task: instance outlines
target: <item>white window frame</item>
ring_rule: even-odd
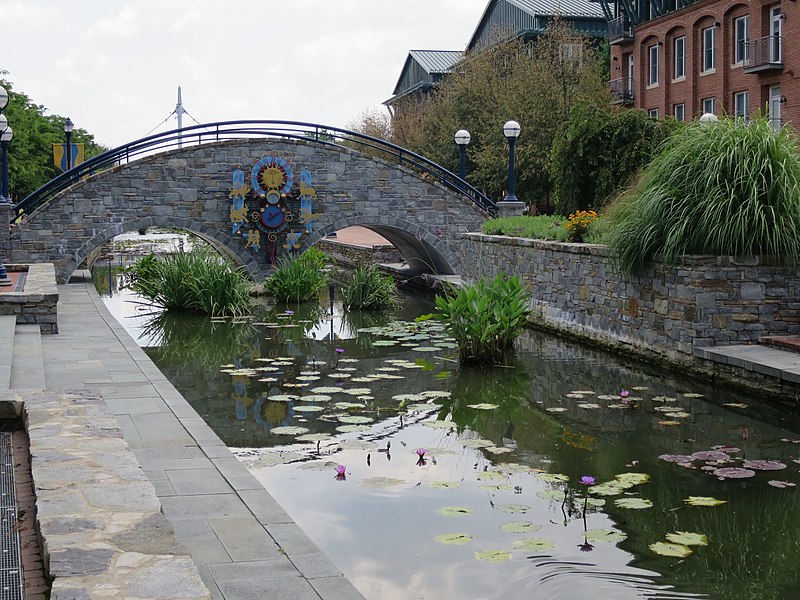
[[[780,130],[782,125],[781,118],[781,85],[774,85],[769,87],[769,102],[768,106],[769,110],[769,117],[770,123],[775,130]]]
[[[716,115],[716,99],[713,97],[707,98],[702,99],[701,104],[702,111],[701,114],[705,114],[707,113]]]
[[[734,20],[734,64],[740,64],[745,63],[748,59],[749,25],[749,15],[745,15]]]
[[[674,104],[673,111],[673,115],[676,120],[681,122],[685,121],[685,103]]]
[[[651,87],[659,85],[659,48],[658,44],[654,44],[648,47],[648,86]]]
[[[673,53],[674,57],[673,66],[673,78],[676,80],[684,79],[686,74],[685,68],[686,64],[686,36],[675,37],[673,41]]]
[[[653,109],[649,109],[648,112],[648,116],[653,119],[658,119],[659,117],[659,111],[658,107]]]
[[[715,25],[707,28],[702,29],[701,36],[702,43],[701,64],[703,73],[713,72],[715,68],[716,40],[716,30]]]
[[[746,119],[749,117],[749,91],[742,91],[734,93],[734,117]]]
[[[783,16],[780,3],[771,7],[770,12],[770,36],[772,36],[770,46],[770,62],[775,63],[782,63],[782,28]]]

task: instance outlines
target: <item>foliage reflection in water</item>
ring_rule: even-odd
[[[368,318],[351,312],[345,323],[338,306],[332,322],[322,308],[282,307],[249,322],[182,321],[165,316],[157,322],[164,345],[147,349],[151,358],[300,525],[368,598],[666,598],[773,599],[800,596],[800,529],[797,491],[800,438],[798,423],[755,398],[655,373],[552,337],[531,333],[518,340],[517,364],[506,368],[459,370],[453,346],[434,321],[401,324],[390,315]],[[715,470],[749,466],[755,474],[747,479],[719,478]],[[405,306],[406,319],[431,307]]]

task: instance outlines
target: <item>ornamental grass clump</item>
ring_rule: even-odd
[[[281,302],[304,302],[317,299],[320,291],[329,281],[325,269],[328,261],[326,255],[316,247],[311,247],[296,257],[291,256],[280,260],[272,276],[265,281],[264,290]]]
[[[169,311],[179,311],[203,313],[213,317],[242,315],[248,311],[250,282],[240,270],[234,269],[216,253],[206,249],[197,249],[190,252],[181,252],[161,257],[150,255],[139,260],[125,271],[129,278],[128,287],[157,306]]]
[[[445,294],[436,296],[435,303],[442,319],[458,345],[462,364],[486,365],[503,364],[513,349],[513,344],[523,328],[529,311],[528,306],[529,296],[517,277],[507,278],[501,275],[492,281],[480,280],[475,284],[451,290]]]
[[[696,123],[676,133],[645,170],[637,186],[620,199],[610,212],[612,227],[609,243],[621,268],[628,273],[636,273],[657,254],[667,263],[676,263],[683,254],[765,256],[776,262],[791,265],[796,264],[800,255],[800,152],[792,135],[786,128],[776,132],[765,117],[758,117],[748,123],[738,119],[721,119],[715,123]]]
[[[342,286],[342,300],[345,310],[357,309],[364,310],[375,310],[395,308],[400,304],[397,298],[397,287],[392,277],[382,274],[375,265],[356,267],[349,281]]]

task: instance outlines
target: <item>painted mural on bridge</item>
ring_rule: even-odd
[[[257,254],[263,252],[267,255],[269,262],[274,265],[278,256],[299,249],[302,236],[312,233],[315,216],[313,210],[317,195],[313,185],[313,177],[309,170],[303,169],[298,173],[291,161],[272,153],[255,161],[249,171],[249,176],[240,168],[233,169],[232,178],[232,188],[229,194],[231,201],[230,213],[231,234],[242,238],[246,248]]]

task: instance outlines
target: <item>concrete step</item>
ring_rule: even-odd
[[[12,361],[16,321],[16,315],[2,315],[0,318],[0,391],[5,391],[10,389],[10,382]]]
[[[16,325],[15,332],[10,377],[10,389],[45,389],[45,376],[41,335],[39,325],[35,324],[25,325]]]
[[[759,339],[759,343],[769,346],[773,346],[779,348],[795,352],[800,352],[800,336],[764,336]]]

